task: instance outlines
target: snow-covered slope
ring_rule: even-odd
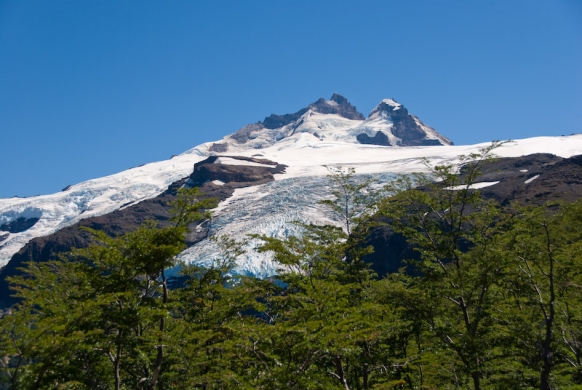
[[[147,164],[112,175],[88,181],[71,186],[59,193],[23,198],[14,197],[0,200],[0,226],[21,218],[36,218],[40,219],[32,227],[22,232],[12,233],[0,231],[0,267],[6,264],[14,254],[33,238],[48,235],[64,227],[72,225],[82,219],[98,215],[102,215],[130,204],[156,196],[167,188],[173,182],[191,174],[193,164],[205,158],[194,153],[188,153],[173,158],[169,160]]]
[[[316,202],[328,193],[327,166],[355,167],[357,175],[370,175],[381,182],[391,181],[396,174],[426,171],[422,158],[428,158],[435,164],[454,162],[459,155],[475,152],[488,144],[462,146],[442,145],[448,140],[415,118],[411,117],[427,129],[423,139],[436,140],[440,146],[418,146],[396,147],[363,144],[353,140],[355,136],[369,130],[370,138],[378,128],[393,129],[388,123],[394,112],[405,109],[393,100],[387,99],[380,103],[367,119],[362,119],[337,97],[329,101],[318,102],[293,117],[277,116],[272,121],[266,120],[243,136],[230,135],[217,143],[228,147],[221,153],[215,143],[202,144],[169,160],[149,164],[106,177],[77,184],[60,193],[27,198],[0,199],[0,227],[21,218],[38,218],[38,222],[28,229],[20,232],[0,232],[0,266],[4,265],[31,239],[49,234],[87,217],[105,214],[133,203],[156,196],[165,190],[171,183],[187,176],[192,172],[193,165],[211,155],[237,156],[261,158],[287,165],[286,172],[275,174],[275,182],[235,190],[234,195],[221,203],[215,213],[209,233],[243,239],[249,232],[271,235],[289,235],[297,230],[289,221],[298,220],[317,222],[333,218]],[[564,137],[541,137],[519,140],[504,145],[495,152],[502,157],[514,157],[536,153],[550,153],[565,157],[582,154],[582,134]],[[254,243],[249,242],[248,253],[239,259],[238,272],[265,277],[273,272],[275,266],[264,256],[259,256],[252,250]],[[217,250],[209,240],[204,240],[185,251],[180,257],[188,261],[204,262],[211,261]],[[392,144],[408,137],[396,131],[387,136]],[[216,160],[222,164],[240,164],[240,160],[223,157]]]

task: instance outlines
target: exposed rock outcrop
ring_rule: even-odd
[[[357,109],[356,107],[349,103],[347,99],[341,95],[334,93],[329,101],[322,98],[318,99],[316,102],[311,104],[309,108],[317,112],[324,114],[334,114],[339,115],[345,118],[353,120],[364,120],[365,118]]]
[[[265,128],[262,122],[257,122],[259,123],[250,124],[243,127],[229,137],[240,143],[245,143],[252,138],[252,133],[259,131]]]
[[[390,140],[386,134],[380,131],[378,131],[375,135],[374,137],[370,137],[366,134],[364,133],[357,135],[357,140],[362,144],[369,144],[385,146],[391,146]]]
[[[323,114],[336,114],[348,119],[357,120],[365,120],[364,116],[359,112],[358,112],[356,107],[350,104],[346,98],[336,93],[334,93],[329,101],[321,98],[307,107],[300,110],[292,114],[279,115],[273,114],[266,118],[262,123],[263,126],[268,129],[276,129],[292,123],[296,121],[310,109],[313,111]]]
[[[224,143],[214,143],[209,147],[209,151],[219,153],[223,153],[227,151],[228,149],[228,144]]]
[[[209,181],[218,180],[224,183],[236,183],[236,187],[242,187],[245,183],[249,185],[257,185],[274,180],[273,174],[283,172],[286,166],[264,159],[235,156],[212,156],[195,165],[194,170],[189,178],[188,183],[193,186],[201,186]],[[233,164],[226,164],[220,163],[220,159],[225,159],[225,158],[234,160]],[[246,162],[254,163],[258,165],[243,165]],[[241,165],[236,165],[236,160],[240,161]]]
[[[36,224],[39,220],[39,218],[27,218],[21,217],[7,223],[0,225],[0,231],[3,231],[11,233],[15,233],[22,232],[30,228]]]

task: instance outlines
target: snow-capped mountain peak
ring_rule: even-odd
[[[393,111],[398,110],[403,106],[392,98],[384,99],[370,112],[368,119],[378,117],[384,114],[389,113]]]
[[[208,145],[208,153],[236,152],[251,149],[260,149],[272,146],[285,139],[296,137],[303,133],[307,133],[322,141],[343,142],[355,144],[370,144],[386,146],[423,146],[452,145],[451,141],[420,121],[417,117],[410,115],[404,106],[392,98],[383,100],[373,109],[367,119],[346,98],[335,92],[328,101],[322,98],[295,113],[281,115],[273,114],[256,123],[245,126],[233,134],[225,137],[221,142]]]

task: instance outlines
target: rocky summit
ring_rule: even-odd
[[[259,149],[271,146],[285,139],[296,137],[300,134],[308,134],[321,141],[329,141],[366,144],[385,146],[426,146],[453,145],[451,141],[431,128],[409,113],[405,107],[393,99],[384,99],[372,110],[367,118],[362,114],[344,97],[335,92],[329,100],[321,99],[294,113],[281,115],[273,114],[267,117],[262,121],[244,126],[235,133],[224,138],[221,142],[213,143],[210,147],[211,151],[219,153],[250,148]]]

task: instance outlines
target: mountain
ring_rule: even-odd
[[[385,99],[376,106],[366,118],[344,97],[334,92],[330,100],[320,99],[306,107],[292,114],[280,115],[272,115],[254,124],[246,125],[233,134],[223,138],[221,142],[213,143],[208,150],[219,153],[236,152],[250,148],[261,149],[270,147],[283,140],[297,139],[302,135],[309,135],[320,141],[368,144],[386,146],[425,146],[452,145],[451,141],[420,121],[417,117],[409,114],[406,108],[392,99]]]
[[[360,176],[377,180],[379,186],[392,180],[399,174],[427,171],[423,159],[428,158],[432,164],[454,163],[459,155],[472,153],[487,145],[452,146],[452,142],[421,121],[393,99],[384,99],[365,117],[342,96],[335,94],[328,100],[321,99],[292,114],[270,115],[262,121],[244,127],[219,141],[202,144],[168,160],[143,165],[109,176],[70,186],[55,194],[24,198],[0,199],[0,278],[0,301],[8,296],[7,284],[3,280],[27,260],[44,261],[55,257],[57,253],[89,244],[89,237],[78,228],[88,226],[115,235],[132,230],[148,219],[156,220],[163,225],[169,218],[168,204],[181,186],[201,186],[204,192],[221,200],[213,219],[195,227],[188,241],[191,246],[180,255],[187,262],[207,263],[213,260],[218,248],[207,236],[227,234],[235,239],[245,239],[249,232],[281,236],[299,233],[294,221],[338,223],[318,201],[327,197],[332,184],[327,177],[330,167],[353,167]],[[492,171],[490,190],[506,188],[499,193],[520,193],[538,200],[549,197],[537,193],[562,188],[575,194],[579,187],[566,177],[559,183],[549,180],[558,177],[548,169],[582,152],[582,134],[565,137],[539,137],[507,143],[496,151],[500,157],[513,158],[539,153],[550,153],[553,159],[535,165],[540,169],[525,171],[508,163],[501,168],[497,177]],[[237,272],[262,277],[274,274],[276,266],[269,257],[253,250],[257,242],[247,242],[246,253],[239,258]],[[554,186],[545,189],[541,185]]]

